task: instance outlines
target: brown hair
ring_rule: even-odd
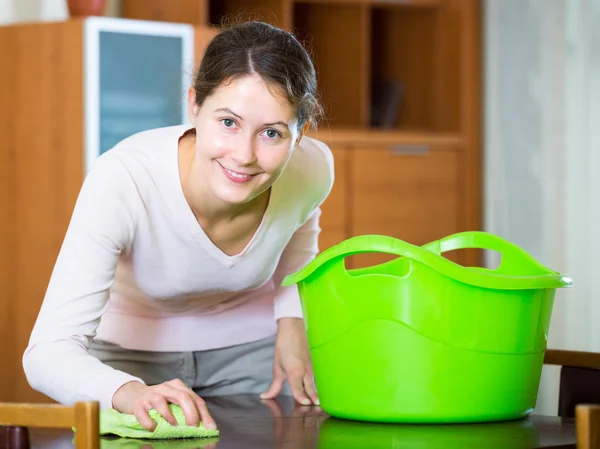
[[[322,113],[322,109],[317,99],[317,86],[315,70],[309,54],[293,34],[263,22],[251,21],[228,26],[212,39],[206,50],[195,78],[194,85],[197,105],[202,106],[203,102],[223,83],[252,74],[257,74],[270,86],[281,89],[290,103],[297,110],[298,126],[301,127],[307,122],[315,126]]]

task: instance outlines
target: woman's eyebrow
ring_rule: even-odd
[[[232,111],[231,109],[227,108],[218,108],[213,111],[216,112],[224,112],[232,115],[239,119],[241,121],[243,121],[243,118],[238,114]],[[271,126],[280,125],[286,128],[290,127],[289,126],[288,124],[282,121],[275,121],[277,122],[266,123],[262,125],[265,126]]]
[[[278,121],[276,122],[270,123],[266,123],[262,126],[271,126],[280,125],[286,128],[288,128],[289,125],[286,123],[282,121]]]
[[[234,112],[228,108],[218,108],[213,112],[225,112],[235,116],[237,118],[242,121],[243,121],[243,118],[239,115]]]

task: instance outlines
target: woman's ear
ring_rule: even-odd
[[[305,133],[307,132],[310,126],[310,122],[307,120],[303,125],[301,129],[295,142],[295,146],[299,145],[300,142]]]
[[[190,122],[194,123],[199,109],[196,103],[196,95],[194,87],[190,87],[187,92],[187,102],[188,118]]]

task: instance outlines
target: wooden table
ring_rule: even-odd
[[[575,448],[575,429],[573,420],[535,415],[523,420],[499,423],[464,425],[392,425],[363,423],[340,420],[329,417],[317,407],[298,407],[288,398],[280,398],[276,401],[261,401],[253,396],[232,396],[207,399],[209,408],[221,431],[218,443],[199,440],[173,440],[140,442],[112,437],[103,437],[101,441],[102,449],[253,449],[271,448],[276,449],[448,449],[460,448],[521,449],[558,447],[563,448]],[[66,431],[31,429],[31,449],[65,449],[73,447],[73,433]]]

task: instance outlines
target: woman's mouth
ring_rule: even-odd
[[[254,174],[243,173],[232,170],[225,167],[219,163],[220,167],[227,178],[232,181],[238,183],[243,183],[247,182],[253,178]]]

